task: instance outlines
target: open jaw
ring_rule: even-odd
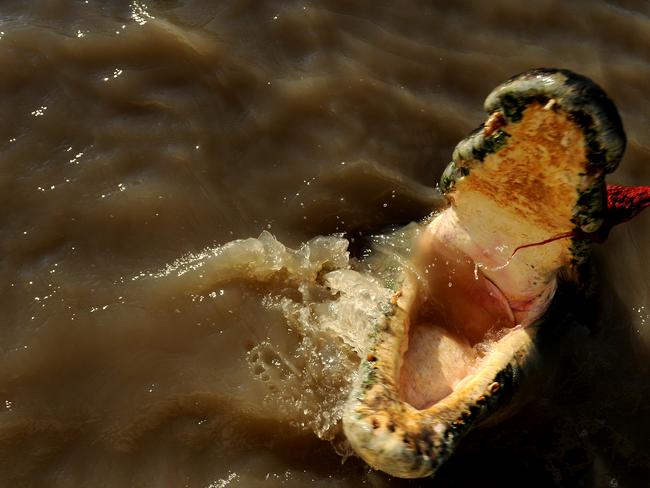
[[[445,246],[437,239],[427,240],[427,251],[428,264],[411,285],[415,290],[405,327],[404,349],[397,387],[401,399],[417,409],[425,409],[434,405],[470,380],[473,373],[479,369],[483,358],[490,348],[517,325],[515,314],[506,297],[496,284],[486,278],[478,263],[462,252]]]
[[[416,244],[410,268],[399,273],[393,299],[386,306],[385,320],[374,327],[368,356],[362,363],[358,382],[352,392],[343,417],[344,432],[353,448],[368,464],[396,476],[410,478],[430,475],[450,456],[459,440],[473,427],[502,417],[510,410],[520,383],[534,370],[536,331],[544,325],[545,313],[555,293],[559,271],[572,268],[587,256],[589,243],[573,236],[598,230],[605,211],[604,175],[616,168],[626,141],[616,109],[601,89],[587,79],[567,71],[542,69],[523,73],[495,89],[486,99],[487,122],[458,145],[440,183],[451,205],[427,223]]]

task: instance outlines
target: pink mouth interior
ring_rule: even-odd
[[[480,344],[496,337],[516,324],[513,312],[506,298],[496,285],[487,279],[468,256],[440,244],[430,248],[424,258],[425,266],[419,281],[419,302],[415,304],[410,317],[407,349],[403,356],[399,386],[402,399],[418,409],[425,409],[450,394],[459,382],[471,374],[480,355]]]

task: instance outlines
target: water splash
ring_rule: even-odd
[[[285,321],[286,330],[293,338],[290,346],[282,345],[267,337],[254,344],[245,355],[253,377],[267,385],[266,404],[286,417],[293,426],[312,430],[321,438],[334,439],[338,432],[344,405],[356,376],[360,358],[367,354],[369,329],[383,319],[384,307],[392,295],[390,275],[402,267],[406,252],[410,252],[410,239],[404,231],[374,239],[375,251],[367,254],[363,262],[350,258],[347,250],[348,240],[338,236],[316,237],[295,250],[286,247],[265,230],[257,239],[241,239],[187,256],[169,265],[158,273],[139,274],[132,281],[147,277],[157,281],[157,293],[166,288],[166,293],[208,297],[232,281],[266,284],[260,290],[260,303],[272,314],[281,314]]]
[[[270,340],[265,340],[253,347],[246,357],[256,378],[266,383],[270,390],[264,402],[288,415],[293,425],[312,430],[321,438],[333,439],[338,432],[345,402],[355,380],[360,359],[366,354],[368,331],[370,327],[382,318],[382,305],[388,301],[392,292],[373,277],[355,269],[341,268],[324,273],[314,281],[303,281],[297,286],[297,294],[282,295],[282,290],[273,291],[264,298],[263,303],[269,310],[279,311],[285,317],[287,328],[298,337],[298,344],[289,354],[282,352],[281,347]]]

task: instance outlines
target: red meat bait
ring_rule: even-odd
[[[627,221],[633,218],[644,209],[650,205],[650,186],[641,186],[631,187],[619,185],[607,185],[607,211],[604,225],[608,225],[610,229],[614,226]]]

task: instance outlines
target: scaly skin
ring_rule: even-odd
[[[411,478],[429,476],[451,455],[462,436],[477,425],[500,419],[510,408],[523,381],[536,369],[536,334],[548,318],[546,312],[556,290],[558,273],[576,266],[587,257],[592,239],[583,239],[607,227],[604,175],[615,169],[625,148],[625,137],[617,110],[601,89],[586,78],[565,70],[537,69],[516,76],[495,89],[486,99],[487,122],[459,143],[440,183],[451,205],[431,221],[419,239],[413,261],[414,268],[421,271],[437,264],[432,274],[401,272],[393,300],[386,305],[385,319],[374,327],[368,358],[362,362],[359,382],[352,391],[343,419],[344,431],[352,447],[369,465],[398,477]],[[422,309],[428,303],[434,303],[438,318],[451,333],[462,337],[472,345],[480,341],[496,320],[499,328],[508,332],[493,345],[474,372],[458,383],[449,394],[440,399],[423,392],[421,399],[405,398],[401,370],[409,349],[422,346],[409,343],[409,328],[422,327]],[[461,279],[473,265],[475,283],[459,282],[457,288],[447,289],[440,273],[462,270]],[[453,270],[449,262],[461,263]]]

